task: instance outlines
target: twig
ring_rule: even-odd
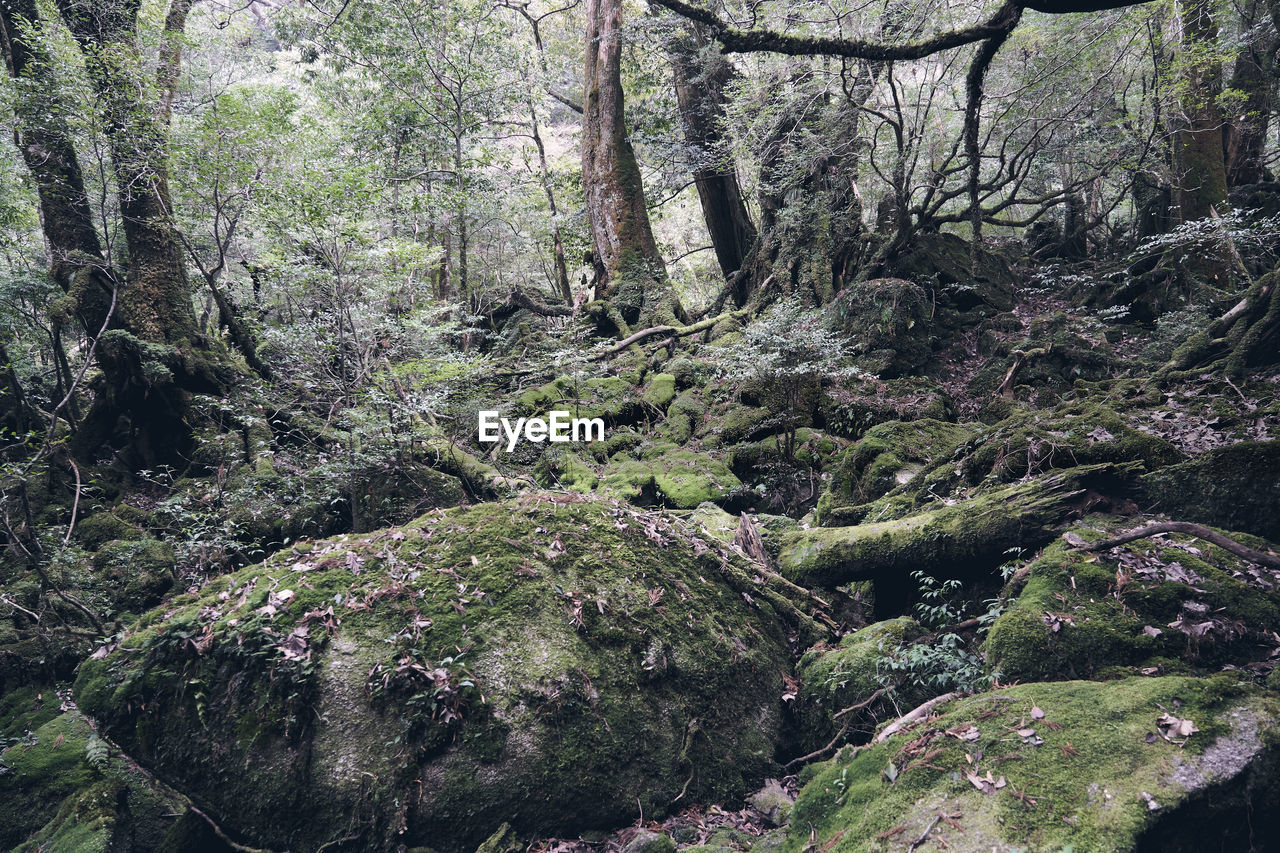
[[[887,687],[881,687],[875,691],[866,699],[858,703],[845,708],[833,715],[833,719],[837,719],[845,714],[860,710],[871,704],[882,696],[889,688]]]
[[[937,706],[953,699],[958,698],[963,694],[957,692],[949,692],[925,702],[916,708],[891,723],[876,736],[873,742],[878,744],[884,742],[910,725],[925,717]]]
[[[847,720],[838,733],[823,747],[810,753],[791,760],[784,765],[784,769],[789,771],[810,761],[821,758],[834,749],[848,731],[850,724]],[[853,747],[855,752],[865,748],[865,745]]]
[[[940,812],[928,826],[919,838],[918,838],[909,846],[909,851],[914,851],[924,844],[931,832],[941,819],[942,816]]]
[[[1230,552],[1243,559],[1256,564],[1280,569],[1280,557],[1255,550],[1239,543],[1209,528],[1190,522],[1169,521],[1150,524],[1122,533],[1115,537],[1091,544],[1075,545],[1081,551],[1103,551],[1133,541],[1146,538],[1160,533],[1179,532],[1201,538]]]
[[[220,839],[238,853],[275,853],[268,849],[251,847],[237,843],[224,832],[212,818],[188,800],[187,805],[189,810],[206,821],[218,837]]]
[[[0,594],[0,603],[6,604],[17,610],[31,617],[37,623],[41,620],[39,615],[21,606],[4,594]]]
[[[80,501],[82,480],[78,467],[68,453],[67,460],[74,472],[76,481],[76,486],[71,515],[67,531],[64,537],[63,543],[64,547],[68,545],[77,521],[78,507]]]

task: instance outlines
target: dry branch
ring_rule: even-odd
[[[1148,538],[1156,534],[1176,532],[1194,536],[1218,546],[1243,559],[1256,564],[1280,569],[1280,557],[1253,549],[1239,543],[1211,529],[1195,523],[1171,521],[1150,524],[1121,533],[1115,537],[1091,544],[1075,545],[1081,551],[1102,551],[1136,540]]]

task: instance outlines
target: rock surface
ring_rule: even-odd
[[[517,500],[432,513],[402,528],[299,545],[144,616],[118,646],[86,663],[76,684],[79,701],[129,753],[207,809],[234,838],[278,849],[311,849],[354,833],[369,850],[421,843],[442,850],[472,849],[508,819],[517,832],[573,832],[612,825],[641,805],[646,816],[660,814],[677,801],[732,801],[755,789],[772,768],[788,652],[779,619],[761,597],[749,601],[725,580],[725,572],[744,569],[742,558],[678,522],[614,503],[530,495]]]

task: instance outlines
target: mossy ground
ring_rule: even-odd
[[[1280,629],[1280,594],[1260,569],[1209,543],[1178,533],[1135,541],[1103,554],[1079,551],[1061,539],[1052,544],[1026,568],[1025,583],[1008,609],[994,622],[986,643],[987,664],[1006,680],[1049,680],[1151,670],[1213,672],[1225,665],[1243,666],[1265,660],[1272,644],[1269,633]],[[1073,529],[1082,538],[1094,542],[1123,528],[1141,525],[1141,519],[1124,521],[1095,515]],[[1265,542],[1233,533],[1233,537],[1265,549]]]
[[[1119,681],[1030,684],[956,700],[939,708],[939,715],[883,743],[859,750],[848,748],[833,761],[809,767],[802,780],[807,782],[795,806],[784,850],[793,853],[817,846],[834,852],[899,850],[928,834],[934,847],[972,850],[1005,849],[1117,851],[1135,849],[1145,832],[1191,797],[1178,767],[1197,767],[1211,785],[1225,781],[1210,768],[1218,765],[1202,758],[1213,746],[1230,744],[1256,761],[1250,789],[1238,800],[1242,817],[1252,794],[1260,807],[1273,792],[1276,782],[1266,774],[1276,761],[1277,706],[1273,697],[1248,689],[1229,677],[1206,679],[1170,677]],[[1200,731],[1174,744],[1157,735],[1159,718],[1166,712],[1193,721]],[[989,793],[979,790],[967,775],[971,773],[984,782],[990,773]],[[1158,805],[1153,810],[1144,792]]]

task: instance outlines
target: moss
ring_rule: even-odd
[[[456,506],[464,502],[466,496],[459,479],[420,462],[405,460],[393,464],[379,465],[353,475],[352,491],[358,496],[359,508],[358,516],[363,529],[376,529],[392,524],[405,523],[428,509]]]
[[[706,414],[706,408],[701,402],[696,391],[683,391],[668,407],[667,416],[660,428],[660,436],[678,445],[682,445],[688,442],[695,432],[701,428]]]
[[[815,528],[788,534],[778,559],[781,570],[788,578],[831,586],[857,579],[902,579],[918,568],[936,576],[967,577],[991,571],[1003,561],[1009,548],[1031,548],[1046,543],[1055,535],[1053,528],[1071,513],[1080,490],[1125,476],[1110,465],[1084,466],[982,493],[975,497],[896,520],[836,528]]]
[[[711,413],[698,433],[714,440],[714,445],[727,446],[745,441],[760,439],[776,430],[778,423],[778,418],[768,410],[739,404],[731,404],[724,411]]]
[[[516,501],[435,512],[403,528],[291,548],[139,623],[110,656],[85,662],[75,694],[121,744],[142,761],[164,766],[181,788],[201,800],[229,832],[276,848],[309,849],[346,834],[358,814],[366,850],[423,842],[470,850],[507,819],[518,832],[581,831],[627,818],[639,800],[646,816],[661,813],[684,789],[687,800],[738,800],[771,771],[786,656],[782,627],[766,605],[749,606],[737,590],[719,581],[723,558],[745,572],[741,558],[681,524],[613,502],[530,495]],[[286,639],[305,623],[309,627],[301,660],[285,654]],[[438,668],[452,686],[442,694],[428,675]]]
[[[79,521],[76,527],[75,534],[77,541],[88,550],[96,550],[104,544],[113,540],[135,540],[144,538],[146,534],[140,525],[124,520],[114,513],[109,511],[95,514]]]
[[[644,403],[660,410],[665,410],[675,397],[676,393],[676,381],[674,375],[663,373],[653,376],[641,395]]]
[[[704,502],[722,500],[742,484],[723,462],[709,454],[676,448],[671,445],[657,445],[646,453],[652,458],[641,460],[627,460],[609,467],[600,480],[599,492],[604,495],[630,501],[642,505],[658,504],[678,508],[693,508]]]
[[[27,835],[52,819],[65,798],[92,783],[95,774],[85,760],[84,748],[91,731],[82,716],[63,714],[41,725],[32,735],[0,754],[0,761],[8,771],[0,774],[0,848],[9,849],[25,839]]]
[[[931,354],[930,339],[933,312],[929,296],[924,289],[908,281],[889,278],[854,283],[846,287],[825,309],[829,324],[849,340],[855,366],[875,375],[889,378],[905,374],[924,365]]]
[[[927,419],[906,422],[891,422],[872,427],[854,446],[843,453],[830,470],[831,480],[819,500],[817,511],[820,524],[834,515],[846,517],[839,511],[866,504],[901,486],[905,486],[920,472],[951,460],[957,449],[976,435],[972,427]]]
[[[534,469],[533,474],[535,480],[540,485],[549,488],[554,486],[572,491],[587,493],[595,489],[599,481],[595,471],[574,453],[555,447],[544,452]]]
[[[1242,816],[1271,793],[1268,780],[1275,758],[1276,705],[1263,695],[1226,683],[1184,678],[1132,679],[1104,684],[1084,682],[1026,685],[955,701],[940,707],[941,717],[885,742],[820,766],[799,795],[785,849],[796,852],[812,842],[838,852],[897,849],[889,839],[922,837],[927,827],[933,826],[932,840],[942,839],[965,849],[1068,849],[1107,851],[1139,849],[1145,832],[1192,813],[1201,801],[1198,785],[1226,793],[1241,788],[1234,798],[1220,798],[1217,805]],[[1200,730],[1182,747],[1150,735],[1166,710],[1193,721]],[[1006,782],[989,794],[979,791],[965,775],[987,778]],[[1223,752],[1235,756],[1227,763],[1206,756]],[[970,732],[972,726],[978,735],[972,740],[946,734]],[[940,809],[960,825],[937,822]],[[1193,819],[1186,822],[1194,837],[1200,829]],[[1024,739],[1017,732],[1025,727],[1035,732]],[[1045,712],[1041,721],[1031,713],[1034,707]]]
[[[824,747],[840,729],[848,728],[848,740],[854,741],[873,732],[880,720],[897,716],[896,707],[913,707],[928,696],[918,687],[908,686],[901,693],[873,701],[860,711],[835,718],[836,713],[871,698],[875,692],[888,684],[880,670],[881,662],[924,633],[919,624],[906,616],[871,624],[842,638],[838,647],[831,649],[820,647],[806,652],[799,662],[798,673],[802,686],[794,706],[799,732],[798,751],[805,754]]]
[[[98,575],[114,589],[115,606],[122,610],[136,611],[155,606],[174,584],[177,561],[171,544],[153,539],[134,541],[114,541],[104,544],[92,557],[93,566]]]
[[[59,715],[59,701],[52,687],[28,685],[11,690],[0,698],[0,740],[8,742],[20,739],[24,735],[39,728]]]
[[[1007,681],[1091,677],[1108,668],[1123,667],[1129,672],[1144,670],[1172,671],[1170,660],[1189,670],[1215,671],[1228,662],[1240,666],[1250,663],[1260,640],[1280,627],[1280,594],[1247,582],[1249,566],[1221,549],[1177,535],[1171,539],[1186,548],[1169,547],[1168,541],[1141,540],[1122,546],[1119,557],[1081,552],[1058,540],[1026,568],[1025,584],[1009,609],[994,622],[985,644],[988,665]],[[1115,520],[1094,517],[1077,531],[1093,540],[1120,527]]]
[[[684,389],[703,386],[720,370],[715,363],[685,356],[681,356],[670,361],[666,366],[667,371],[675,378],[678,388]]]
[[[1280,441],[1265,442],[1244,442],[1211,451],[1193,460],[1159,470],[1143,477],[1140,485],[1143,505],[1151,511],[1165,513],[1176,519],[1197,522],[1252,533],[1274,541],[1280,541],[1280,515],[1275,510],[1280,504]]]
[[[624,425],[636,422],[645,416],[643,402],[632,384],[621,378],[613,377],[578,379],[571,377],[560,377],[548,384],[525,392],[515,401],[519,415],[545,417],[552,410],[569,411],[572,417],[591,418],[603,418],[608,426]]]

